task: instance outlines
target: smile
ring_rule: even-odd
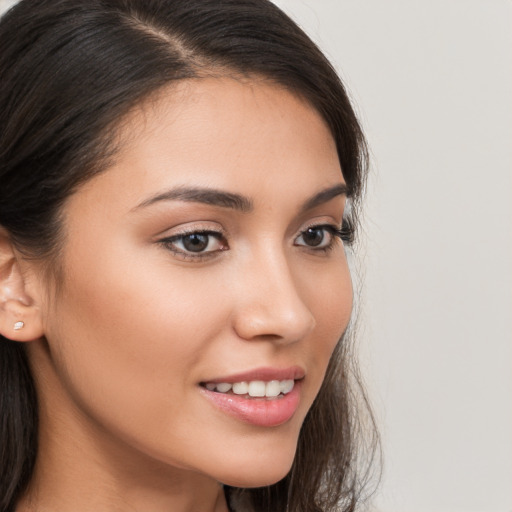
[[[295,383],[294,379],[286,379],[284,380],[275,380],[265,381],[261,380],[245,381],[230,383],[225,382],[215,383],[211,382],[203,384],[207,390],[225,394],[243,395],[247,397],[262,398],[275,398],[286,395],[293,390]]]
[[[293,367],[281,370],[269,368],[265,368],[217,379],[204,381],[199,386],[202,395],[219,411],[240,421],[260,427],[275,427],[288,422],[295,414],[300,402],[300,398],[305,376],[304,370],[299,367]]]

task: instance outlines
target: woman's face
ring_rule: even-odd
[[[62,277],[57,294],[43,306],[45,333],[49,348],[35,367],[36,379],[52,412],[42,423],[44,429],[58,428],[54,422],[67,425],[60,444],[72,436],[84,454],[95,450],[97,458],[116,452],[132,462],[131,469],[157,462],[163,467],[185,469],[234,486],[261,486],[280,480],[291,466],[301,425],[320,387],[331,353],[347,325],[352,307],[352,288],[343,245],[336,232],[341,226],[345,201],[344,182],[332,136],[318,113],[296,95],[262,80],[243,81],[225,78],[183,82],[131,114],[121,133],[122,146],[113,166],[81,187],[68,201],[64,210],[65,243],[62,255]]]

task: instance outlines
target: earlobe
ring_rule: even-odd
[[[33,341],[43,336],[40,309],[33,297],[31,297],[27,291],[24,276],[20,266],[19,257],[16,253],[7,232],[0,226],[0,334],[10,340],[22,342]]]

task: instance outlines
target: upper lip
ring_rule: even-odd
[[[302,379],[305,375],[304,369],[299,366],[292,366],[285,368],[262,367],[247,371],[202,381],[206,383],[231,383],[247,381],[254,381],[258,380],[262,381],[281,380],[297,380]]]

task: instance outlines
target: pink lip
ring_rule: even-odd
[[[221,411],[239,420],[256,426],[267,427],[275,427],[283,424],[290,420],[296,411],[300,401],[300,390],[302,381],[296,381],[293,390],[285,395],[274,399],[249,397],[241,395],[228,394],[211,391],[201,387],[200,390],[209,401]]]
[[[300,391],[305,372],[302,368],[296,366],[283,369],[271,368],[264,367],[249,371],[213,379],[204,382],[213,383],[230,383],[260,380],[266,381],[275,380],[295,380],[294,388],[287,394],[272,399],[251,397],[229,393],[221,393],[207,390],[204,386],[199,388],[201,392],[216,408],[233,417],[246,423],[264,427],[275,427],[285,423],[290,420],[297,410],[300,400]]]
[[[245,381],[264,380],[262,381],[279,380],[300,380],[305,376],[305,372],[300,366],[293,366],[288,368],[278,369],[280,368],[263,367],[241,373],[229,375],[229,376],[218,377],[203,381],[210,383],[232,383]]]

